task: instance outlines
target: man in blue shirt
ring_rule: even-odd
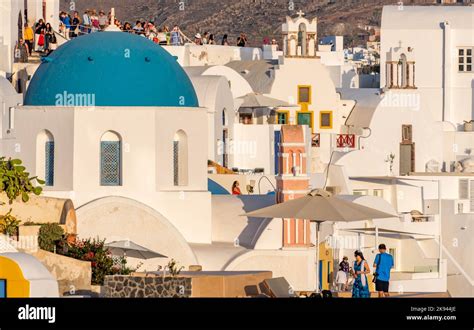
[[[379,298],[384,297],[389,297],[389,290],[390,272],[394,265],[393,257],[388,253],[386,253],[386,248],[385,244],[379,244],[379,253],[376,257],[373,265],[375,270],[376,278],[376,291],[378,292]]]

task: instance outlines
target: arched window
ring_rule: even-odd
[[[227,110],[225,107],[222,111],[222,124],[223,126],[227,126],[228,125],[227,114],[226,115]]]
[[[175,133],[173,143],[173,166],[174,186],[188,186],[188,141],[187,136],[185,132],[180,130]]]
[[[226,126],[228,126],[228,117],[226,112],[227,112],[226,108],[225,107],[222,111],[222,123],[223,127],[222,134],[222,166],[227,168],[229,166],[228,147],[229,132]]]
[[[121,137],[116,133],[111,131],[107,131],[102,137],[100,143],[100,181],[102,186],[120,186],[122,177],[122,165],[121,158],[122,146]]]
[[[407,58],[405,54],[401,54],[400,58],[401,72],[401,88],[406,88],[408,85],[408,71]]]
[[[46,186],[54,186],[54,171],[55,149],[54,138],[52,134],[48,130],[43,130],[37,135],[36,146],[36,174],[40,179],[44,179]]]
[[[302,56],[306,56],[307,54],[307,36],[306,25],[303,23],[302,22],[299,26],[298,31],[298,48],[302,49],[301,50],[301,54]]]

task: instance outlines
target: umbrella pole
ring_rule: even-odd
[[[319,249],[320,230],[320,222],[316,222],[316,234],[315,232],[316,238],[316,243],[315,241],[316,247],[316,293],[319,293],[320,291],[319,274],[320,264],[319,257],[319,253],[320,247]]]
[[[126,256],[126,252],[124,252],[124,259],[122,261],[122,273],[124,273],[125,265]]]

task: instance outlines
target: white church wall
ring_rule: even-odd
[[[206,109],[151,109],[137,108],[132,110],[124,108],[65,109],[51,108],[29,109],[25,107],[17,110],[15,136],[17,140],[9,144],[9,154],[21,158],[29,169],[36,169],[36,148],[37,134],[46,128],[55,138],[55,164],[54,187],[45,187],[45,195],[70,198],[78,207],[97,199],[109,196],[121,196],[140,201],[162,213],[166,217],[179,229],[188,241],[202,243],[211,243],[211,216],[210,193],[207,192],[207,151],[203,152],[207,142],[207,126]],[[121,186],[100,186],[100,141],[104,133],[109,131],[117,133],[122,142],[122,171]],[[173,180],[173,139],[177,130],[184,130],[188,136],[188,186],[175,187]],[[194,210],[192,219],[189,215],[190,208]]]
[[[177,60],[182,66],[203,66],[224,65],[232,61],[243,60],[241,61],[258,60],[263,59],[263,51],[259,48],[230,46],[212,45],[203,45],[201,46],[193,44],[187,44],[183,46],[169,46],[163,47],[171,54],[178,57]]]
[[[13,134],[16,140],[5,141],[8,145],[8,151],[6,150],[6,154],[22,159],[25,165],[32,174],[36,175],[36,171],[40,166],[44,167],[44,164],[37,164],[37,162],[44,158],[44,147],[37,149],[37,137],[42,131],[47,130],[53,136],[55,144],[55,150],[54,165],[55,169],[54,178],[54,187],[44,187],[45,191],[51,190],[58,191],[68,191],[73,189],[73,165],[75,160],[74,149],[75,144],[74,131],[74,112],[72,109],[50,108],[43,108],[32,110],[28,110],[29,107],[19,107],[15,112],[15,128]],[[83,163],[87,157],[80,159]],[[38,176],[44,174],[43,170]]]
[[[200,76],[190,76],[198,98],[200,106],[206,108],[208,112],[208,159],[217,162],[222,165],[224,162],[224,129],[227,129],[227,143],[233,138],[233,126],[235,116],[233,98],[228,82],[225,77],[210,75],[202,75]],[[228,157],[228,167],[233,161],[233,156],[231,153]],[[225,112],[225,118],[222,116]]]
[[[128,240],[164,255],[169,258],[164,258],[154,259],[152,264],[148,263],[148,270],[156,270],[157,266],[164,263],[165,265],[172,257],[182,265],[196,264],[196,258],[191,248],[183,236],[169,220],[157,211],[139,202],[121,197],[107,197],[92,202],[77,209],[77,213],[78,221],[77,225],[78,235],[80,238],[99,237],[108,243],[116,241]]]

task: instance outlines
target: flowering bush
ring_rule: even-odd
[[[126,267],[126,261],[124,257],[112,257],[111,253],[105,245],[105,240],[96,239],[92,239],[77,240],[73,243],[69,243],[65,240],[62,241],[58,250],[63,255],[76,259],[91,262],[92,274],[92,285],[103,285],[104,281],[106,275],[114,275],[116,274],[127,275],[137,270]]]

